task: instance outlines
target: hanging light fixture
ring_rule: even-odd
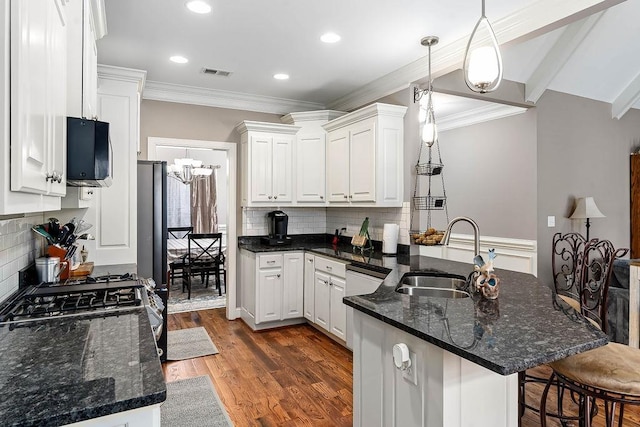
[[[432,97],[433,93],[431,70],[431,47],[437,44],[440,39],[436,36],[428,36],[421,39],[421,44],[428,47],[428,85],[427,89],[421,90],[415,86],[414,91],[414,102],[420,102],[420,115],[419,120],[422,126],[421,133],[421,140],[430,147],[436,142],[438,137],[437,132],[437,126],[435,120]],[[426,94],[426,103],[424,101]]]
[[[168,176],[169,176],[178,180],[185,184],[189,184],[195,180],[203,179],[211,175],[213,171],[213,166],[202,166],[203,161],[187,158],[183,158],[181,159],[174,159],[174,164],[168,166],[167,170]]]
[[[466,83],[469,88],[474,92],[485,93],[495,90],[501,83],[503,70],[502,61],[498,43],[494,32],[485,14],[485,0],[482,0],[482,13],[469,39],[465,53],[463,69]]]

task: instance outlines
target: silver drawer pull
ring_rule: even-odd
[[[281,274],[277,274],[277,278],[280,278],[281,276]]]
[[[275,260],[268,260],[267,263],[270,264],[274,264],[275,262]]]
[[[332,267],[330,266],[326,266],[327,271],[328,270],[332,270]]]

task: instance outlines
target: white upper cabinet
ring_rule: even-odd
[[[327,167],[326,156],[326,132],[321,126],[326,123],[345,114],[344,112],[329,110],[319,110],[321,111],[298,112],[285,115],[281,120],[285,123],[300,126],[296,139],[294,150],[296,177],[295,202],[300,205],[309,206],[315,205],[324,206],[326,202],[326,194],[325,187]]]
[[[241,184],[242,206],[277,206],[283,204],[290,205],[293,200],[294,175],[293,162],[293,148],[295,137],[299,127],[291,125],[244,121],[235,127],[241,135],[241,159],[242,165]]]
[[[74,117],[97,118],[97,63],[96,28],[92,11],[94,3],[89,0],[72,0],[69,5],[68,19],[69,23],[68,33],[69,37],[68,50],[68,97],[67,101],[68,115]]]
[[[401,207],[403,198],[403,155],[404,137],[403,132],[406,107],[376,103],[326,123],[323,127],[328,133],[327,156],[327,189],[329,205],[386,206]]]

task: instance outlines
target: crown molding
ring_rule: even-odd
[[[107,25],[105,4],[105,0],[90,0],[89,4],[91,9],[91,14],[93,18],[94,27],[95,31],[95,39],[98,40],[104,37],[107,33]]]
[[[548,32],[620,3],[625,0],[539,0],[532,4],[492,23],[495,34],[501,45],[520,42]],[[409,87],[412,83],[428,77],[428,57],[426,56],[362,86],[354,91],[329,103],[328,108],[339,110],[351,111],[361,106]],[[432,49],[432,77],[436,78],[461,67],[467,43],[470,33],[464,37],[447,44],[438,45]]]
[[[145,86],[146,75],[147,71],[134,69],[98,64],[97,69],[99,78],[124,82],[129,83],[135,83],[138,88],[138,92],[142,92]]]
[[[301,127],[287,124],[272,123],[253,121],[242,121],[235,126],[235,129],[241,134],[251,131],[262,132],[276,132],[280,134],[288,134],[295,135]]]
[[[143,93],[143,99],[197,105],[212,107],[268,113],[277,114],[286,114],[292,111],[303,111],[324,109],[325,105],[317,103],[281,98],[271,97],[205,88],[181,85],[152,81],[148,81]]]
[[[380,116],[404,118],[408,107],[402,106],[378,103],[375,103],[358,110],[342,116],[327,123],[321,126],[327,131],[331,131],[362,120],[365,119]]]
[[[437,120],[437,126],[439,132],[451,130],[480,123],[503,118],[527,112],[527,108],[513,106],[501,104],[491,104],[489,105],[480,107],[447,116]]]
[[[303,122],[307,122],[311,121],[316,122],[327,122],[336,119],[348,113],[342,111],[328,110],[316,110],[318,111],[297,112],[291,113],[284,115],[281,119],[282,122],[288,124],[295,124]]]

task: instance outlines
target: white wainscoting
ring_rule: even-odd
[[[480,246],[481,254],[486,262],[488,249],[494,248],[497,255],[494,265],[496,268],[528,273],[535,276],[537,273],[537,241],[487,236],[481,236],[480,241]],[[449,246],[419,246],[419,253],[420,255],[462,262],[472,262],[474,255],[474,240],[473,235],[459,234],[452,234]]]

